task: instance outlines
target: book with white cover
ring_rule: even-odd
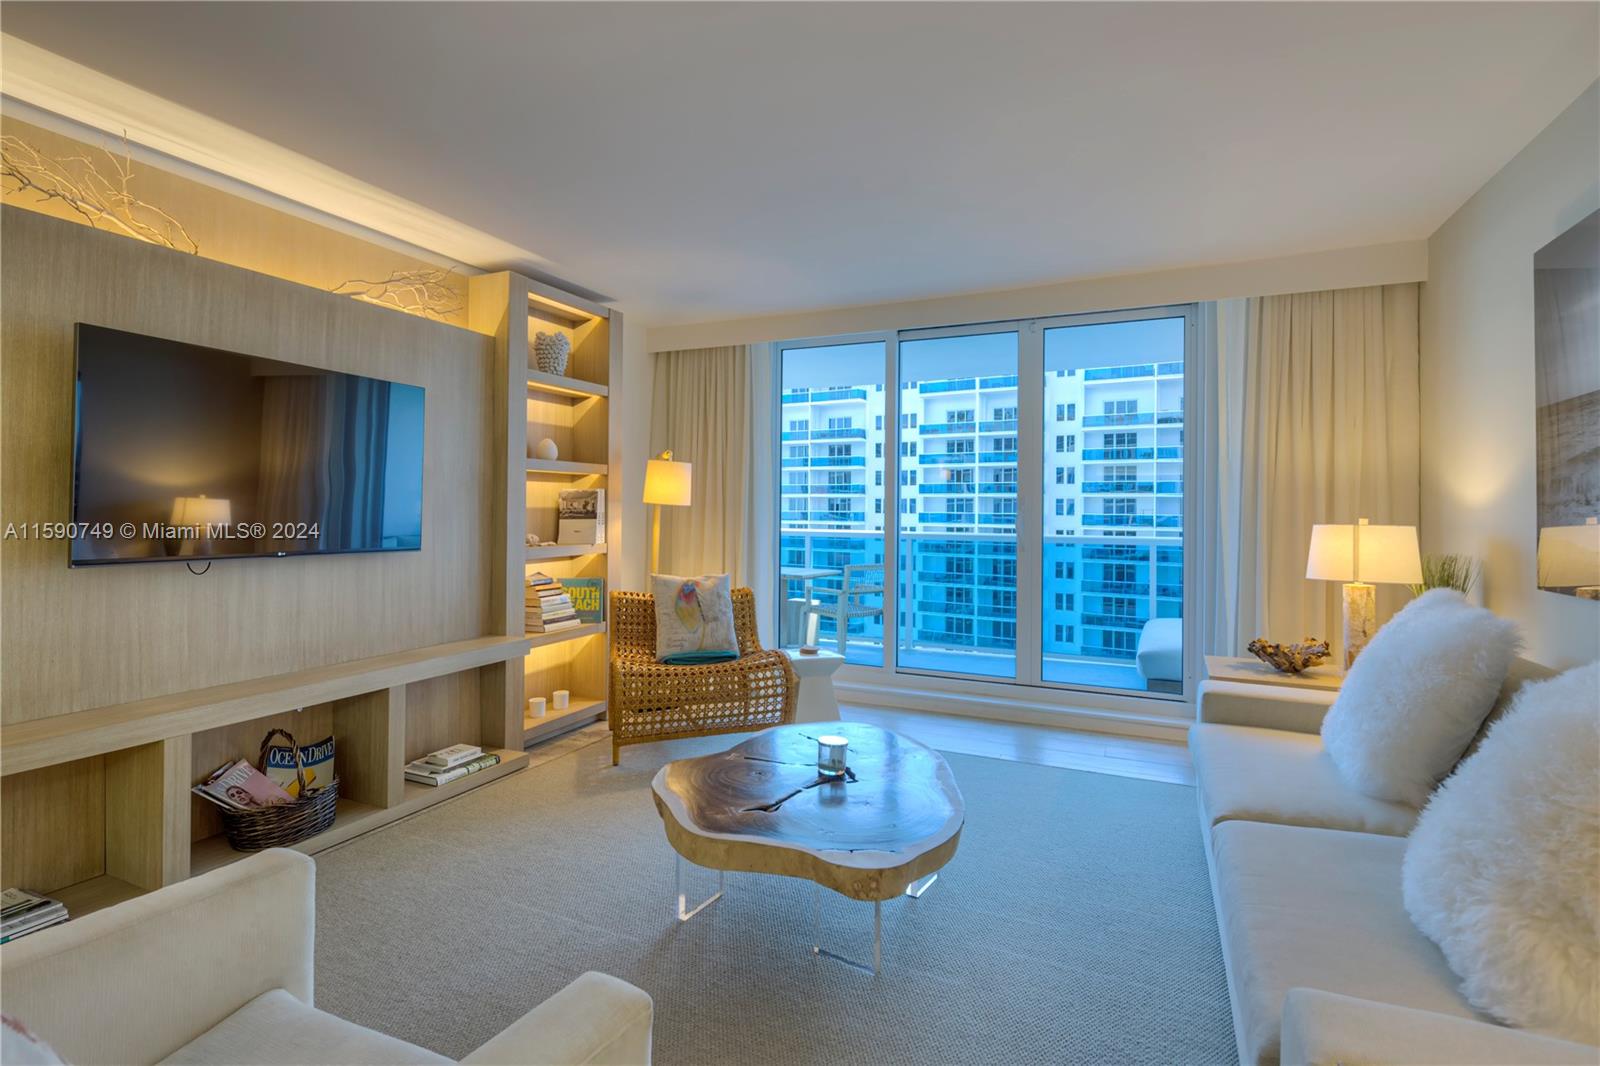
[[[465,744],[456,744],[429,754],[418,761],[428,765],[447,769],[474,759],[482,754],[482,747]]]
[[[558,495],[558,527],[557,542],[561,544],[586,545],[601,545],[605,543],[606,512],[605,507],[605,489],[573,489],[560,491]]]

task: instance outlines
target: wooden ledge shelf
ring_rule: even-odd
[[[528,745],[571,730],[604,716],[607,710],[605,699],[571,696],[568,709],[562,711],[550,710],[542,718],[524,714],[524,746]]]
[[[494,766],[441,786],[431,786],[406,781],[399,802],[387,808],[340,797],[335,823],[328,830],[291,846],[296,850],[309,854],[315,854],[369,831],[421,811],[433,805],[491,782],[523,768],[529,763],[526,752],[503,749],[485,748],[501,756],[501,762]],[[194,842],[190,854],[190,876],[206,872],[245,857],[250,853],[234,851],[220,834]]]
[[[581,625],[573,628],[551,633],[529,633],[526,639],[530,641],[533,648],[550,646],[607,632],[606,624],[602,622]]]
[[[558,545],[527,547],[526,552],[526,559],[531,562],[545,560],[574,558],[607,553],[606,544],[590,545]]]
[[[605,476],[608,472],[607,464],[559,460],[528,459],[526,463],[527,472],[531,475],[538,474],[579,477],[590,476]]]
[[[6,726],[0,737],[0,774],[11,775],[260,718],[283,711],[334,701],[523,657],[533,644],[527,637],[497,636],[476,638],[83,711]]]
[[[608,386],[576,378],[542,372],[530,368],[527,374],[529,390],[557,395],[580,400],[608,396]]]

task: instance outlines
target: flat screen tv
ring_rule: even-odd
[[[422,529],[424,388],[78,323],[77,327],[71,547],[71,566],[160,561],[202,562],[219,559],[421,549]]]

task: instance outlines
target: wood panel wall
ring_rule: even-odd
[[[420,385],[427,390],[423,549],[419,552],[223,561],[197,577],[175,562],[68,569],[66,542],[11,538],[0,542],[0,723],[20,722],[109,704],[498,632],[490,623],[492,338],[14,208],[0,208],[0,302],[0,388],[5,410],[0,445],[0,523],[64,522],[70,519],[74,324],[80,321],[234,351]]]

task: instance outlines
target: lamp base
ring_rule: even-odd
[[[1343,636],[1345,669],[1349,669],[1359,654],[1365,647],[1376,629],[1375,585],[1356,582],[1343,584]]]

